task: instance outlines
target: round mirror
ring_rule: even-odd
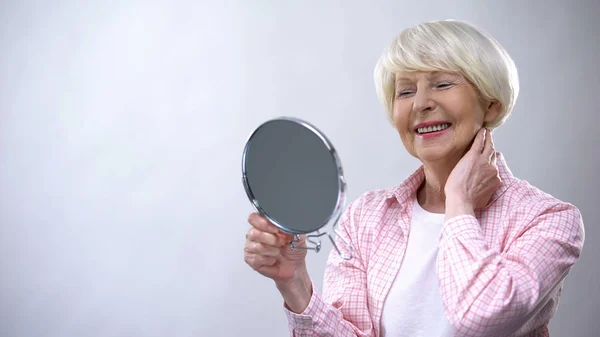
[[[335,225],[341,215],[345,202],[345,193],[346,187],[340,161],[332,144],[317,128],[305,121],[296,118],[282,117],[267,121],[256,128],[247,141],[242,158],[242,171],[244,187],[248,197],[256,210],[280,229],[291,234],[306,234],[314,232],[330,224]],[[312,240],[328,233],[320,233],[307,236],[307,240],[316,245],[307,249],[320,250],[320,243]],[[333,239],[329,236],[335,248],[339,251]]]

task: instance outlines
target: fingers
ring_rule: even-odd
[[[253,226],[246,232],[246,242],[245,251],[248,253],[270,256],[277,256],[280,252],[279,248],[283,247],[287,242],[287,236],[283,235],[279,231],[279,229],[269,222],[263,217],[255,213],[254,213],[249,216],[248,222]]]
[[[276,227],[264,217],[257,213],[253,213],[248,217],[248,221],[258,232],[262,232],[266,234],[259,234],[256,232],[254,233],[252,239],[256,238],[260,242],[272,245],[279,245],[269,240],[274,240],[267,238],[271,236],[265,233],[273,234],[276,238],[277,237],[285,243],[291,242],[295,237],[291,234],[287,233]],[[263,239],[259,239],[259,235],[263,237]],[[248,238],[249,231],[245,238]]]
[[[280,247],[286,244],[286,238],[276,234],[265,232],[260,230],[255,227],[251,227],[246,234],[247,241],[255,242],[274,247]]]
[[[285,237],[280,234],[279,229],[269,222],[268,220],[256,213],[252,213],[247,220],[253,226],[246,232],[246,242],[244,248],[244,257],[247,264],[257,271],[274,266],[277,262],[277,258],[281,255],[281,248],[286,244]]]
[[[481,154],[487,161],[491,163],[495,163],[495,150],[492,135],[490,130],[486,128],[481,128],[478,132],[474,140],[471,150],[473,152],[477,151],[476,154]]]
[[[485,128],[481,128],[477,133],[473,141],[473,142],[469,151],[472,152],[477,155],[481,154],[483,152],[486,136],[486,130]]]
[[[255,270],[258,270],[265,267],[269,267],[275,265],[277,262],[277,258],[273,257],[255,254],[245,252],[245,262]]]
[[[294,239],[294,235],[281,231],[276,235],[281,239],[286,243],[289,243],[293,241]],[[300,235],[299,240],[299,241],[303,241],[303,238],[306,236],[304,235]]]
[[[484,142],[482,154],[485,159],[487,159],[487,161],[491,163],[495,163],[495,149],[494,147],[492,135],[490,131],[489,130],[486,132],[486,136]]]
[[[248,219],[248,221],[252,226],[261,231],[276,234],[279,232],[279,229],[265,218],[255,212],[256,213],[251,213]]]
[[[254,254],[271,257],[275,257],[279,256],[281,252],[280,248],[272,246],[267,245],[259,242],[254,241],[250,241],[246,243],[244,250],[248,253]]]

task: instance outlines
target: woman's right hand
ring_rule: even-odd
[[[258,213],[251,213],[248,220],[251,226],[246,235],[246,241],[244,249],[244,254],[245,262],[253,269],[263,275],[274,280],[279,285],[291,283],[307,275],[305,259],[307,253],[306,249],[292,249],[290,244],[294,237],[290,234],[286,233],[282,231]],[[301,235],[299,241],[295,244],[300,247],[305,246],[305,236]]]

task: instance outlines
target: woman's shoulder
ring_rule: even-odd
[[[352,203],[357,207],[366,209],[372,211],[386,211],[390,208],[404,210],[408,204],[411,203],[419,186],[421,185],[424,179],[424,171],[422,165],[399,184],[394,186],[367,190],[359,195]]]
[[[566,201],[562,200],[538,187],[531,184],[528,181],[514,175],[509,168],[505,158],[501,152],[497,152],[497,161],[499,172],[502,182],[501,186],[493,197],[492,201],[496,209],[500,208],[503,214],[507,212],[520,214],[524,216],[529,215],[537,216],[549,212],[565,212],[576,217],[580,217],[580,211],[574,205]]]
[[[368,190],[360,194],[349,202],[346,207],[346,211],[350,225],[354,227],[359,231],[372,230],[385,225],[391,221],[396,221],[404,206],[395,201],[394,187],[377,189]]]
[[[360,201],[362,204],[366,204],[379,203],[386,200],[393,192],[394,188],[390,187],[391,188],[384,188],[378,189],[368,190],[359,195],[356,200]]]
[[[395,191],[396,187],[390,187],[388,188],[384,188],[368,190],[360,194],[354,199],[349,203],[349,206],[356,210],[360,210],[361,213],[368,212],[385,212],[394,204],[389,201],[395,197]]]
[[[496,208],[501,208],[503,213],[513,219],[517,218],[522,221],[528,223],[551,223],[564,228],[570,227],[574,231],[583,232],[583,221],[580,211],[574,204],[563,200],[531,184],[528,181],[513,177],[510,184],[500,198],[498,198]]]
[[[570,209],[574,211],[578,211],[576,206],[555,196],[528,182],[528,181],[514,177],[503,196],[507,203],[515,208],[531,208],[544,210],[551,209]]]

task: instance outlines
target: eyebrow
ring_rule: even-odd
[[[397,77],[395,81],[395,85],[398,86],[399,84],[410,83],[414,82],[414,79],[406,77]]]
[[[412,82],[412,79],[411,79],[404,77],[399,77],[398,79],[397,77],[395,82],[396,84],[404,82]]]
[[[455,74],[450,72],[436,71],[432,71],[431,73],[427,75],[427,78],[434,78],[438,77],[442,75],[446,75],[447,74],[453,76],[458,76],[458,74]],[[395,83],[398,84],[408,82],[413,82],[413,79],[406,77],[397,77]]]

